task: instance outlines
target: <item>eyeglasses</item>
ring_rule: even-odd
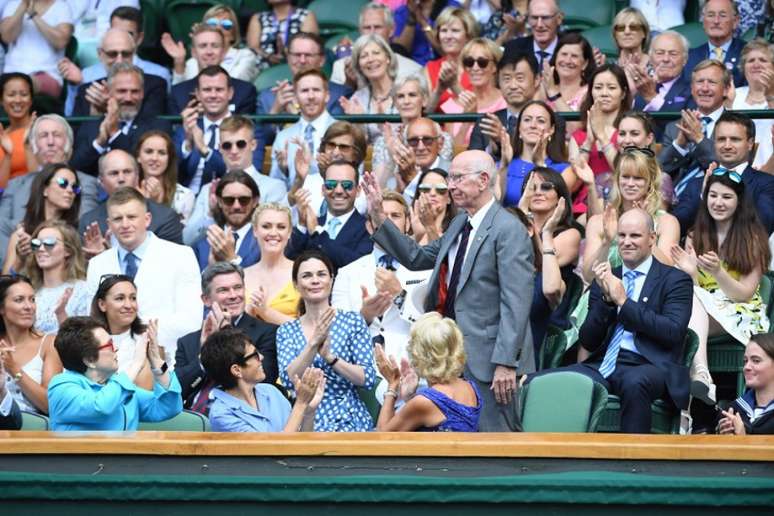
[[[41,247],[45,247],[46,250],[50,252],[56,245],[58,240],[54,237],[46,237],[48,238],[41,239],[35,238],[30,241],[30,246],[33,253],[41,249]]]
[[[539,22],[547,23],[555,17],[558,14],[556,13],[549,15],[529,15],[527,18],[530,24],[533,25],[537,24]]]
[[[293,52],[288,52],[288,56],[294,59],[311,59],[319,56],[323,54],[319,53],[313,53]]]
[[[242,357],[241,364],[245,364],[250,360],[254,358],[259,358],[260,360],[260,355],[259,351],[255,350],[255,351],[247,355]]]
[[[462,63],[465,68],[472,68],[476,63],[481,70],[487,68],[491,61],[490,59],[481,57],[477,58],[470,57],[466,57],[462,59]]]
[[[467,176],[475,175],[479,175],[482,171],[477,171],[475,172],[466,173],[460,174],[453,174],[449,175],[447,180],[449,184],[455,184],[460,182]]]
[[[133,51],[127,51],[129,50],[122,51],[114,50],[108,51],[102,50],[103,54],[104,54],[111,59],[115,59],[119,57],[119,55],[124,59],[128,59],[133,57],[134,53]]]
[[[727,175],[730,180],[738,184],[742,183],[742,176],[738,173],[732,170],[727,169],[723,167],[718,167],[713,171],[712,175],[720,177],[721,176]]]
[[[347,192],[352,191],[355,185],[354,180],[340,180],[326,179],[324,182],[324,186],[326,190],[331,191],[335,190],[338,185],[341,185],[342,189]]]
[[[651,158],[655,158],[655,152],[651,149],[647,147],[628,146],[623,149],[624,154],[630,154],[639,153]]]
[[[249,196],[222,196],[220,198],[221,202],[227,206],[233,206],[237,202],[242,206],[247,206],[253,201],[253,197]]]
[[[627,28],[632,31],[644,31],[644,27],[640,24],[619,24],[614,26],[614,32],[624,32]]]
[[[118,351],[117,350],[115,346],[112,338],[110,338],[107,343],[100,346],[98,346],[97,350],[98,352],[102,350],[103,349],[109,349],[114,352]]]
[[[231,30],[235,24],[231,20],[227,19],[223,19],[213,18],[206,19],[205,24],[212,27],[217,27],[219,26],[226,30]]]
[[[56,178],[56,183],[60,188],[64,190],[70,187],[72,192],[76,195],[79,195],[81,192],[81,187],[75,182],[72,183],[68,180],[62,177]]]
[[[221,148],[226,151],[230,151],[234,145],[238,150],[244,150],[247,146],[248,142],[245,140],[238,140],[234,142],[229,141],[225,141],[221,142]]]
[[[335,150],[342,152],[348,152],[352,150],[354,146],[349,144],[343,143],[329,142],[325,141],[324,144],[324,148],[325,152],[332,152]]]
[[[424,136],[419,137],[410,137],[406,140],[409,146],[413,148],[418,148],[420,142],[426,147],[428,147],[437,141],[438,137]]]
[[[545,193],[549,192],[555,189],[555,185],[552,183],[548,181],[543,181],[533,186],[533,191],[538,191]]]
[[[438,183],[440,184],[420,184],[417,188],[420,193],[428,193],[432,190],[439,194],[446,194],[448,191],[448,185]]]

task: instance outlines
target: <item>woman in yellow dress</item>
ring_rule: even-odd
[[[279,325],[297,318],[297,311],[300,297],[292,282],[292,261],[285,257],[284,252],[292,231],[291,214],[289,208],[276,203],[263,203],[254,211],[252,222],[254,235],[259,245],[261,258],[259,262],[245,269],[245,284],[247,303],[247,312],[254,317],[270,323]]]

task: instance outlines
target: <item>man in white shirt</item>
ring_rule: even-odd
[[[504,55],[514,53],[533,52],[541,70],[544,62],[548,62],[554,54],[558,41],[559,33],[564,17],[555,0],[532,0],[529,4],[528,9],[527,20],[532,31],[532,35],[511,40],[504,45]]]
[[[115,191],[107,201],[108,225],[116,240],[116,245],[91,259],[88,266],[87,281],[95,292],[102,276],[106,274],[124,274],[133,278],[138,290],[139,315],[143,320],[158,319],[158,338],[171,368],[173,364],[177,341],[182,336],[199,329],[203,312],[199,271],[193,251],[189,247],[172,243],[161,239],[148,230],[151,220],[145,198],[134,187],[122,187]]]

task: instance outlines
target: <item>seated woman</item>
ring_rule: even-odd
[[[214,432],[285,432],[312,431],[317,408],[323,396],[325,385],[325,378],[321,370],[307,367],[301,378],[295,377],[296,400],[291,409],[291,405],[278,388],[271,384],[261,383],[265,378],[262,363],[263,358],[246,334],[235,328],[225,328],[210,335],[203,344],[201,352],[201,363],[209,377],[220,387],[213,389],[214,400],[209,411],[209,418]]]
[[[435,312],[431,312],[422,316],[412,325],[409,336],[408,353],[411,365],[404,360],[399,367],[393,356],[388,358],[380,344],[376,348],[376,358],[380,373],[389,385],[378,418],[377,431],[442,431],[477,432],[482,402],[478,389],[474,382],[462,378],[466,357],[463,345],[463,336],[455,322]],[[429,386],[416,391],[419,376],[427,380]],[[396,412],[395,404],[399,399],[406,404]]]
[[[66,320],[61,326],[54,345],[66,370],[52,379],[48,387],[51,429],[55,431],[73,430],[82,431],[106,430],[111,431],[136,431],[140,421],[155,422],[170,419],[182,411],[181,387],[174,373],[167,370],[167,363],[162,359],[153,324],[148,333],[148,338],[138,341],[130,368],[125,372],[118,372],[118,362],[116,350],[111,337],[97,321],[89,317],[73,317]],[[154,382],[152,391],[139,388],[133,382],[146,361],[150,362]]]
[[[26,138],[33,121],[32,106],[33,84],[31,79],[28,75],[21,73],[10,73],[0,76],[0,103],[8,119],[8,127],[4,128],[0,123],[0,188],[5,188],[9,180],[22,175],[35,168],[30,162],[32,158],[32,153],[27,151]]]
[[[420,175],[412,204],[411,217],[411,226],[414,239],[421,245],[425,245],[441,237],[456,214],[456,210],[453,205],[447,182],[448,174],[442,169],[435,168],[427,170]]]
[[[252,219],[252,229],[260,250],[260,260],[255,264],[244,269],[244,276],[247,304],[247,313],[264,321],[279,325],[296,319],[300,297],[292,278],[293,262],[284,256],[285,250],[292,232],[292,223],[291,212],[287,207],[274,203],[263,203],[255,209]]]
[[[115,346],[118,363],[118,370],[125,373],[131,369],[138,341],[147,338],[146,333],[148,328],[140,319],[138,315],[137,290],[133,280],[128,276],[117,274],[103,277],[91,303],[90,310],[91,317],[102,325],[110,334]],[[149,367],[143,367],[136,375],[134,382],[137,386],[149,390],[153,389],[153,376]]]
[[[616,63],[625,70],[629,83],[630,90],[635,91],[636,87],[634,77],[639,73],[646,73],[652,68],[647,51],[650,40],[650,27],[642,11],[634,7],[625,7],[615,16],[612,26],[612,36],[618,51],[618,56]]]
[[[727,334],[745,345],[752,335],[769,332],[770,323],[766,315],[766,306],[761,296],[759,284],[771,258],[767,234],[760,222],[753,204],[745,201],[745,185],[740,175],[733,171],[710,165],[701,204],[692,233],[686,243],[686,250],[674,244],[671,249],[675,265],[694,279],[694,300],[689,328],[699,336],[699,347],[692,365],[692,394],[706,403],[715,404],[715,389],[707,365],[707,339],[709,335]]]
[[[284,385],[293,393],[291,378],[303,373],[307,367],[312,366],[323,370],[326,380],[325,392],[315,418],[314,431],[367,431],[373,428],[373,422],[367,407],[359,397],[357,387],[374,388],[376,374],[373,365],[373,344],[368,326],[358,311],[337,311],[330,306],[330,298],[333,280],[333,265],[326,255],[316,250],[307,250],[297,257],[293,266],[293,281],[301,296],[299,307],[300,318],[283,324],[278,328],[276,340],[280,375]]]
[[[61,371],[62,366],[53,348],[54,336],[42,333],[35,328],[34,323],[36,315],[35,292],[29,280],[22,276],[1,276],[0,281],[0,348],[6,350],[0,357],[4,363],[4,368],[8,375],[6,387],[17,404],[23,410],[45,414],[49,412],[49,402],[46,395],[46,388],[51,378]]]
[[[537,98],[545,101],[556,111],[579,111],[581,105],[587,94],[592,75],[596,67],[592,48],[589,42],[578,33],[568,33],[559,38],[554,52],[548,64],[542,71],[542,88],[538,90]]]
[[[774,334],[758,334],[751,337],[744,354],[744,372],[747,391],[733,402],[728,410],[722,412],[722,418],[718,421],[717,433],[722,434],[744,435],[749,434],[774,434],[774,412],[771,408],[774,402]]]
[[[318,34],[319,30],[315,14],[307,9],[293,6],[291,0],[268,0],[270,10],[256,13],[250,18],[246,36],[247,44],[257,55],[258,67],[260,71],[285,61],[285,53],[290,36],[299,32]]]
[[[33,233],[30,243],[32,259],[27,260],[25,271],[35,289],[37,312],[35,325],[38,330],[47,333],[56,333],[60,324],[69,316],[88,315],[93,294],[86,281],[86,265],[81,246],[81,239],[74,228],[60,220],[49,220],[39,225]]]
[[[434,18],[436,25],[436,30],[425,30],[421,37],[428,36],[436,44],[439,57],[428,62],[428,59],[421,60],[414,58],[419,63],[425,65],[426,82],[429,86],[431,95],[428,105],[428,112],[434,112],[444,103],[455,96],[472,89],[469,77],[461,62],[462,50],[471,39],[478,37],[478,24],[470,12],[458,6],[450,6],[445,8]],[[395,34],[398,33],[397,24]]]
[[[30,243],[32,234],[39,224],[48,220],[57,219],[63,220],[72,227],[78,227],[78,221],[80,205],[80,187],[75,170],[67,164],[59,163],[47,165],[33,180],[30,189],[30,194],[24,217],[18,228],[10,237],[2,270],[5,275],[12,271],[21,271],[25,261],[32,253]]]
[[[564,135],[556,132],[557,119],[553,110],[544,101],[530,101],[524,105],[517,118],[516,127],[511,139],[503,127],[501,138],[502,159],[498,173],[499,177],[495,185],[495,196],[502,201],[503,207],[518,205],[527,177],[536,166],[549,168],[561,174],[568,166]],[[575,180],[575,175],[569,172],[568,179]],[[565,188],[572,187],[565,182]]]
[[[177,182],[178,168],[174,143],[168,134],[162,131],[150,130],[141,135],[136,146],[135,157],[140,168],[140,188],[146,198],[155,202],[171,207],[179,216],[184,226],[193,211],[196,197],[193,191]]]

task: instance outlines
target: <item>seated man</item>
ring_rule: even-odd
[[[199,272],[194,254],[190,248],[160,239],[148,230],[151,220],[147,201],[135,187],[122,187],[113,192],[107,202],[107,218],[109,227],[116,240],[115,245],[92,258],[88,263],[87,282],[92,290],[96,292],[101,277],[106,274],[124,274],[133,278],[137,287],[137,298],[139,315],[142,320],[158,319],[158,342],[164,348],[167,361],[172,369],[178,339],[200,327],[203,309],[199,281]]]
[[[286,254],[291,260],[307,249],[319,249],[329,257],[337,269],[346,265],[371,252],[374,247],[365,226],[365,219],[354,207],[359,190],[359,173],[352,163],[345,161],[334,161],[323,171],[323,194],[327,203],[327,212],[320,218],[310,202],[310,193],[302,189],[296,196],[296,200],[299,217],[298,227],[294,228],[286,250]]]
[[[428,118],[419,118],[409,123],[406,130],[406,142],[409,148],[408,157],[397,161],[398,175],[395,179],[397,183],[397,189],[402,192],[408,203],[412,203],[421,173],[432,168],[440,168],[447,171],[451,163],[440,155],[443,143],[442,129],[438,123]]]
[[[256,263],[260,258],[260,249],[253,233],[252,218],[253,213],[260,200],[260,195],[258,187],[253,179],[243,171],[236,170],[228,173],[217,183],[215,193],[217,202],[213,215],[215,223],[207,228],[206,235],[196,242],[193,247],[200,269],[204,270],[210,263],[224,261],[247,267]]]
[[[658,398],[670,399],[678,409],[685,409],[688,405],[690,384],[688,370],[682,363],[685,339],[693,301],[692,279],[684,272],[665,265],[653,258],[651,252],[656,240],[653,218],[642,209],[631,209],[621,216],[618,223],[618,244],[623,263],[623,268],[611,269],[609,262],[599,263],[594,267],[595,278],[590,290],[588,315],[580,330],[579,344],[592,354],[584,362],[559,369],[578,372],[603,385],[609,392],[621,397],[621,431],[625,433],[649,433],[651,429],[651,403]],[[549,374],[556,370],[545,370],[534,375]]]
[[[265,374],[264,383],[274,384],[278,377],[277,357],[275,340],[277,327],[254,318],[245,312],[244,272],[240,266],[225,262],[218,262],[208,266],[203,272],[201,278],[202,300],[210,312],[203,322],[200,329],[181,337],[178,341],[175,360],[176,364],[175,371],[180,381],[185,408],[191,409],[206,415],[211,401],[211,391],[215,384],[207,376],[200,361],[201,346],[210,334],[227,324],[233,325],[248,335],[258,351],[263,355],[262,363]]]
[[[650,62],[654,69],[655,73],[653,77],[641,70],[634,74],[637,91],[634,102],[634,109],[644,111],[678,111],[684,109],[691,99],[691,80],[683,76],[688,53],[688,40],[681,34],[674,31],[665,31],[653,37],[650,44],[649,54]]]
[[[202,71],[209,67],[220,67],[226,52],[223,32],[218,27],[202,24],[195,25],[192,34],[191,52],[193,56],[197,61],[200,73],[196,78],[181,82],[173,86],[169,98],[167,109],[167,115],[180,115],[189,103],[193,92],[197,88],[198,80]],[[247,114],[255,114],[257,94],[255,87],[250,83],[229,76],[229,81],[233,89],[233,94],[227,107],[229,113]],[[224,71],[228,77],[228,72]]]
[[[75,148],[71,162],[74,168],[93,175],[97,175],[97,162],[100,156],[113,149],[121,149],[129,152],[133,152],[141,135],[147,131],[154,129],[169,133],[171,129],[170,122],[142,113],[142,106],[144,102],[144,78],[142,70],[128,62],[114,64],[107,79],[108,100],[106,112],[102,119],[86,121],[78,129]]]
[[[739,9],[734,0],[708,0],[704,5],[702,11],[702,23],[708,42],[690,50],[685,70],[688,75],[697,64],[706,59],[714,59],[718,60],[733,73],[733,82],[736,87],[747,85],[741,65],[741,52],[745,45],[744,39],[734,37],[734,33],[739,23]]]

